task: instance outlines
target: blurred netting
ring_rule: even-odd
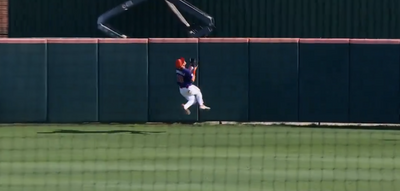
[[[91,125],[74,126],[0,126],[0,191],[7,191],[141,191],[400,191],[400,131],[293,128],[279,126],[122,126]]]

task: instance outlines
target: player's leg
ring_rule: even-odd
[[[187,100],[186,104],[182,104],[182,106],[186,113],[187,114],[189,115],[190,114],[190,110],[189,109],[196,101],[195,96],[193,95],[189,96],[187,98],[188,102]]]
[[[184,88],[183,88],[179,90],[181,91],[180,92],[182,96],[186,99],[187,99],[187,103],[186,104],[182,104],[183,109],[184,109],[186,114],[189,115],[191,114],[189,113],[191,113],[189,109],[196,101],[196,100],[195,96],[190,94],[188,89]]]
[[[190,93],[196,96],[196,99],[199,105],[200,109],[210,109],[210,107],[205,106],[204,103],[201,90],[196,86],[195,85],[191,85],[189,88]]]

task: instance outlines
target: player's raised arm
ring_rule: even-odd
[[[192,82],[194,82],[196,78],[196,73],[198,66],[196,60],[192,58],[190,58],[190,62],[191,66],[190,65],[190,70],[192,74]]]
[[[196,73],[197,67],[195,67],[191,66],[190,69],[190,71],[192,75],[192,82],[194,82],[196,78]]]

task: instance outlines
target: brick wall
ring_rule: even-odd
[[[8,0],[0,0],[0,38],[3,37],[7,37],[8,33]]]

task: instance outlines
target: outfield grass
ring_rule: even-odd
[[[400,131],[359,130],[296,128],[281,126],[191,126],[178,125],[174,126],[116,125],[64,125],[58,126],[44,125],[24,126],[0,126],[0,191],[11,191],[144,191],[396,191],[400,190]]]

